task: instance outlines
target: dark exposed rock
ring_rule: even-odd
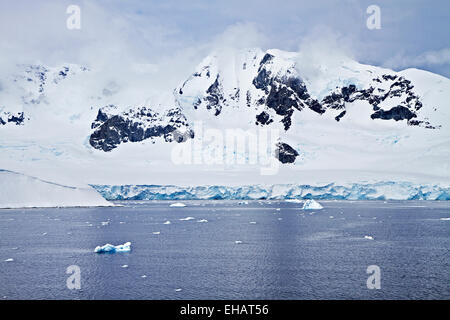
[[[217,75],[216,79],[212,85],[208,88],[206,92],[207,94],[205,98],[204,98],[207,102],[206,107],[209,111],[209,109],[213,109],[215,112],[215,116],[219,115],[222,109],[222,103],[220,102],[224,102],[223,92],[222,87],[219,80],[219,75]]]
[[[377,118],[381,119],[386,120],[394,119],[395,121],[406,120],[417,117],[415,113],[411,112],[407,107],[401,106],[397,106],[387,111],[381,109],[372,114],[371,117],[373,119],[377,119]]]
[[[168,110],[165,114],[161,115],[145,107],[134,110],[130,109],[129,111],[114,115],[108,115],[100,109],[95,122],[97,124],[96,129],[91,135],[89,141],[92,147],[105,151],[110,151],[115,148],[121,143],[128,142],[138,142],[149,138],[162,137],[168,142],[176,141],[177,142],[184,142],[187,137],[193,137],[194,133],[190,128],[185,117],[178,108]]]
[[[342,117],[346,114],[346,113],[345,109],[344,111],[342,111],[339,115],[335,117],[335,120],[339,122]]]
[[[287,144],[285,143],[278,143],[277,146],[276,152],[277,158],[280,162],[284,164],[287,163],[294,163],[296,159],[297,156],[299,155],[297,151]]]
[[[2,116],[0,116],[0,125],[5,125],[8,123],[12,123],[16,125],[24,125],[25,117],[24,113],[23,112],[19,112],[15,114],[13,114],[9,112],[3,112]]]
[[[266,112],[264,111],[262,112],[256,116],[256,122],[257,126],[259,124],[266,125],[272,123],[273,121],[274,120],[270,119],[270,115]]]

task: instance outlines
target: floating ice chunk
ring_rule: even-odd
[[[128,268],[128,265],[123,265],[120,267],[124,268]]]
[[[110,222],[108,221],[103,221],[105,222],[101,222],[102,227],[103,226],[105,226],[109,225]]]
[[[15,260],[11,258],[8,259],[6,259],[5,262],[12,262]]]
[[[441,221],[450,221],[450,218],[440,218]]]
[[[142,275],[141,278],[147,278],[147,276],[146,275]]]
[[[106,244],[103,246],[97,246],[94,251],[96,253],[107,253],[126,252],[130,252],[131,250],[131,242],[127,242],[124,244],[115,246],[110,244]]]
[[[166,221],[162,224],[168,225],[172,223],[170,221]]]
[[[323,208],[319,203],[314,200],[306,200],[303,205],[302,210],[314,210],[323,209]]]
[[[45,232],[41,234],[44,236],[47,235],[47,232]]]
[[[280,208],[276,208],[276,211],[280,211],[281,209]]]
[[[179,292],[183,290],[180,288],[175,289],[176,292]]]
[[[303,201],[299,199],[286,199],[285,202],[294,203],[302,203]]]
[[[375,239],[371,236],[366,235],[365,234],[364,239],[370,240],[374,240]]]
[[[185,207],[187,206],[183,203],[177,202],[179,203],[176,203],[170,204],[170,207]]]
[[[254,221],[252,221],[248,223],[252,224],[256,224],[256,222]]]
[[[206,223],[209,221],[205,219],[200,219],[202,220],[198,220],[197,222],[202,223]]]
[[[238,240],[237,241],[236,239],[235,244],[242,244],[242,241]]]
[[[333,216],[329,216],[330,219],[333,219],[335,217]]]
[[[181,221],[186,221],[193,220],[196,218],[192,217],[188,217],[179,219]]]
[[[161,234],[160,233],[159,231],[157,232],[152,232],[152,234],[157,235]]]
[[[279,221],[283,220],[281,219],[283,218],[278,218]]]

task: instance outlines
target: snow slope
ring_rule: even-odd
[[[351,190],[355,186],[382,183],[407,184],[405,198],[415,197],[420,188],[447,188],[450,184],[450,79],[421,70],[410,69],[399,72],[373,66],[364,65],[350,59],[314,64],[303,62],[302,54],[275,50],[249,49],[210,53],[187,79],[182,79],[171,95],[161,91],[162,98],[143,91],[135,94],[104,78],[91,66],[87,68],[70,64],[55,67],[39,66],[18,66],[15,74],[1,76],[0,113],[0,164],[2,168],[71,186],[98,185],[175,185],[181,188],[208,186],[208,188],[271,185],[287,185],[320,187],[326,185],[345,186]],[[227,129],[251,130],[255,133],[262,128],[279,130],[279,142],[286,145],[284,163],[277,162],[272,175],[261,175],[262,163],[207,163],[208,154],[222,148],[225,154],[233,151],[227,145],[213,144],[207,130],[214,129],[225,138]],[[174,149],[183,145],[192,151],[192,163],[180,163],[173,156]],[[382,197],[386,189],[376,187],[375,198]],[[248,160],[248,153],[237,151],[236,155]]]
[[[0,170],[0,208],[15,208],[38,207],[65,207],[88,206],[111,206],[112,204],[107,201],[92,188],[88,186],[83,187],[73,187],[42,180],[37,178],[10,171]]]

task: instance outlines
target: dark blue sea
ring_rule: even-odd
[[[450,201],[321,201],[324,210],[301,211],[301,204],[281,201],[182,201],[188,206],[179,208],[170,207],[171,201],[125,201],[116,203],[123,206],[108,208],[68,208],[0,210],[0,299],[450,299],[450,218]],[[130,253],[101,254],[94,253],[94,247],[108,243],[118,245],[130,241],[133,245]],[[380,268],[380,289],[368,289],[366,283],[368,276],[366,268],[374,264]],[[79,267],[81,289],[69,289],[66,284],[68,276],[66,270],[71,264]]]

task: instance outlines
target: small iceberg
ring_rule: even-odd
[[[110,244],[106,244],[103,246],[97,246],[94,251],[96,253],[107,253],[126,252],[130,252],[131,250],[131,242],[127,242],[124,244],[115,246]]]
[[[12,262],[15,260],[11,258],[8,259],[6,259],[5,262]]]
[[[314,200],[306,200],[303,205],[302,210],[314,210],[323,209],[323,208],[319,203]]]
[[[370,240],[374,240],[375,239],[371,236],[366,235],[365,234],[364,239]]]
[[[172,223],[170,221],[166,221],[162,224],[168,225]]]
[[[450,218],[440,218],[441,221],[450,221]]]
[[[124,268],[128,268],[128,265],[123,265],[120,267]]]
[[[160,234],[159,230],[158,232],[152,232],[153,235],[159,235]]]
[[[193,220],[196,218],[192,217],[188,217],[179,219],[181,221],[186,221]]]
[[[202,223],[206,223],[209,221],[205,219],[200,219],[202,220],[198,220],[197,222]]]
[[[252,221],[248,223],[252,224],[256,224],[256,222],[254,221]]]
[[[237,241],[236,239],[235,244],[242,244],[242,241],[238,240]]]
[[[183,203],[177,202],[179,203],[176,203],[170,204],[170,207],[185,207],[187,206]]]

